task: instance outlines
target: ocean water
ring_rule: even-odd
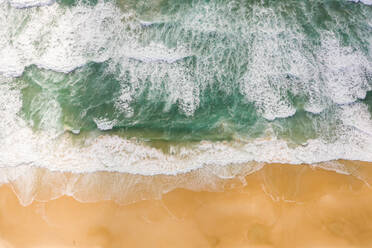
[[[372,1],[320,0],[305,1],[243,0],[222,1],[218,0],[153,0],[149,1],[115,0],[1,0],[0,6],[0,165],[4,183],[31,167],[42,167],[54,171],[81,173],[85,172],[108,171],[145,175],[174,175],[205,168],[221,177],[231,177],[236,172],[216,173],[225,166],[239,166],[250,172],[260,169],[263,163],[277,162],[294,164],[327,162],[340,159],[372,161]],[[338,166],[329,163],[327,168],[342,172]]]

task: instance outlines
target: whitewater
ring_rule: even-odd
[[[339,159],[372,161],[372,10],[371,1],[261,1],[174,1],[137,4],[130,1],[34,1],[2,0],[0,4],[0,179],[4,183],[25,175],[33,168],[45,168],[51,171],[81,173],[104,171],[147,176],[156,175],[174,175],[203,170],[201,174],[206,178],[208,173],[219,178],[228,178],[258,170],[266,163],[315,164]],[[349,173],[336,163],[328,162],[327,168],[343,173]]]

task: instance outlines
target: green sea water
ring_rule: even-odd
[[[89,61],[89,48],[78,52],[87,54],[87,63],[67,73],[29,65],[17,80],[22,89],[22,108],[19,114],[36,130],[52,128],[85,132],[98,130],[153,140],[174,141],[227,140],[242,138],[256,138],[264,135],[269,126],[277,137],[286,139],[295,144],[304,144],[307,140],[321,137],[330,142],[337,137],[337,128],[341,123],[338,108],[343,105],[361,102],[368,105],[371,112],[371,96],[372,76],[371,40],[372,36],[372,7],[347,1],[193,1],[160,0],[156,1],[126,1],[112,2],[123,15],[119,23],[107,17],[97,22],[97,28],[103,29],[111,25],[118,25],[113,36],[92,51],[104,54],[109,49],[115,51],[102,62]],[[61,9],[73,9],[78,7],[97,8],[98,1],[68,1],[57,1]],[[122,47],[134,43],[139,51],[129,55],[121,51]],[[159,43],[165,52],[155,53]],[[42,39],[38,47],[42,49]]]
[[[259,0],[153,0],[149,1],[121,0],[68,0],[46,1],[0,0],[0,167],[12,168],[36,166],[53,170],[81,173],[99,171],[110,171],[146,175],[183,173],[202,168],[212,176],[233,177],[241,169],[248,173],[261,168],[261,162],[277,163],[316,163],[340,159],[372,161],[372,7],[367,0],[360,2],[341,0],[285,1]],[[330,164],[329,168],[346,173],[338,165]]]
[[[343,0],[114,0],[0,0],[0,183],[10,183],[24,206],[37,199],[43,201],[69,195],[80,201],[113,200],[122,203],[156,197],[177,188],[196,190],[220,190],[221,181],[234,178],[244,181],[245,176],[273,163],[305,164],[365,179],[354,170],[361,164],[352,160],[372,162],[372,0],[353,1]],[[53,191],[42,190],[53,184]]]

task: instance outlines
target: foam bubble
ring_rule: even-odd
[[[252,11],[242,9],[248,12],[243,18],[240,12],[233,12],[234,4],[198,3],[173,16],[174,25],[173,34],[178,41],[176,46],[170,48],[156,38],[150,42],[144,41],[143,37],[151,36],[150,26],[142,21],[130,10],[122,11],[112,3],[100,1],[96,6],[88,6],[78,5],[71,8],[63,8],[58,5],[47,6],[37,10],[33,9],[22,10],[10,9],[4,3],[0,6],[1,22],[6,24],[0,26],[0,73],[7,76],[20,76],[27,65],[35,64],[40,67],[67,73],[91,61],[102,62],[111,59],[114,63],[118,63],[123,73],[127,70],[135,71],[136,75],[130,86],[122,84],[122,93],[116,104],[128,117],[134,115],[130,103],[136,99],[136,93],[141,86],[134,81],[142,79],[138,74],[151,75],[155,88],[159,86],[157,82],[164,78],[166,74],[172,75],[167,108],[176,102],[181,112],[190,117],[199,106],[201,91],[209,85],[217,83],[220,89],[228,93],[234,85],[229,84],[227,79],[239,80],[239,87],[247,100],[254,103],[263,117],[269,120],[288,117],[294,115],[297,109],[288,93],[307,99],[303,107],[307,111],[320,114],[332,102],[338,104],[350,103],[365,97],[366,91],[371,89],[363,73],[372,67],[370,60],[359,49],[340,45],[335,30],[326,32],[319,29],[320,45],[316,46],[310,42],[298,20],[280,15],[274,8],[268,8],[259,4],[251,4]],[[192,48],[193,43],[202,43],[207,35],[215,44],[197,49]],[[196,57],[196,65],[192,72],[182,60],[192,55]],[[156,32],[166,37],[169,32],[167,24]],[[313,13],[301,9],[311,24]],[[186,32],[191,32],[192,41],[184,42]],[[226,46],[227,36],[235,38]],[[338,19],[335,13],[329,12],[333,20]],[[145,64],[135,65],[131,60],[135,60]],[[240,79],[235,79],[233,73],[242,75]],[[236,68],[229,67],[236,64]],[[176,64],[170,66],[163,64]]]
[[[102,62],[111,58],[119,58],[123,57],[135,59],[145,62],[162,62],[173,63],[189,55],[182,47],[176,49],[168,49],[163,44],[151,43],[145,46],[139,44],[138,37],[141,26],[139,22],[134,20],[134,15],[129,12],[124,13],[112,3],[106,3],[99,1],[95,7],[79,5],[72,8],[63,8],[57,5],[49,6],[40,9],[18,10],[14,9],[8,10],[6,4],[1,4],[2,23],[0,31],[5,36],[0,40],[1,56],[4,61],[0,60],[0,73],[10,76],[20,76],[25,67],[35,63],[39,67],[67,73],[84,65],[89,61]],[[9,40],[13,40],[12,44],[8,44]]]
[[[152,92],[161,92],[165,91],[167,97],[164,111],[168,111],[172,105],[178,105],[179,110],[187,116],[192,116],[198,107],[200,102],[199,93],[200,95],[200,90],[198,84],[194,82],[189,69],[181,61],[175,64],[171,64],[164,62],[150,64],[134,62],[123,56],[117,63],[120,65],[120,74],[117,79],[124,81],[123,78],[127,79],[127,75],[130,74],[129,83],[121,84],[121,94],[116,100],[115,105],[118,110],[122,112],[128,117],[133,116],[133,111],[131,104],[134,100],[138,99],[145,89],[146,90],[148,86],[145,82],[151,82],[150,88]],[[155,102],[159,101],[158,95],[154,93],[148,96],[148,100]]]
[[[340,115],[342,116],[342,120],[344,124],[345,125],[355,128],[369,136],[372,136],[372,121],[371,116],[368,110],[368,106],[366,104],[358,102],[359,103],[354,103],[350,105],[347,105],[341,106],[340,111]]]
[[[356,3],[360,2],[367,5],[372,5],[372,0],[350,0],[356,2],[358,2]]]
[[[162,62],[173,63],[186,57],[191,55],[185,51],[184,52],[182,47],[175,49],[170,49],[166,48],[163,44],[157,44],[152,42],[145,47],[131,48],[127,48],[122,52],[126,57],[131,58],[145,62],[149,63],[152,62]]]
[[[341,47],[338,41],[333,39],[325,38],[322,41],[322,48],[319,54],[321,62],[324,66],[322,69],[322,74],[324,78],[325,86],[325,92],[332,100],[334,102],[338,104],[345,104],[354,102],[358,99],[364,99],[368,90],[369,92],[372,88],[369,84],[365,75],[365,71],[372,67],[372,63],[359,51],[355,51],[350,47]]]
[[[20,61],[19,56],[16,50],[12,48],[8,47],[6,47],[0,51],[0,73],[8,77],[15,77],[21,75],[23,71],[23,67],[18,66],[21,62]]]
[[[55,3],[55,0],[8,0],[9,4],[13,7],[18,8],[23,8],[38,7],[43,6],[50,5]]]
[[[94,121],[96,124],[98,128],[99,129],[104,131],[105,130],[109,130],[113,128],[116,124],[117,121],[115,120],[110,120],[106,118],[101,118],[99,119],[95,118]]]
[[[146,43],[139,42],[143,26],[132,13],[124,13],[111,3],[99,2],[95,7],[79,6],[66,8],[56,5],[35,9],[18,10],[9,8],[4,4],[0,6],[1,19],[0,34],[0,71],[7,76],[20,75],[26,66],[33,64],[57,71],[68,72],[91,61],[110,61],[110,69],[119,71],[116,75],[119,80],[129,72],[131,76],[129,82],[123,83],[114,106],[128,117],[133,115],[132,102],[146,89],[145,84],[147,79],[151,82],[150,89],[154,92],[161,88],[167,95],[164,111],[168,111],[172,105],[177,104],[179,110],[187,116],[193,116],[200,105],[200,93],[209,85],[216,83],[223,93],[231,91],[236,86],[248,101],[253,102],[266,119],[284,118],[295,114],[298,108],[288,93],[310,99],[305,104],[304,109],[318,114],[330,106],[336,109],[335,119],[337,136],[331,142],[322,136],[309,140],[304,145],[294,145],[286,140],[270,135],[255,139],[239,139],[223,142],[206,141],[202,143],[185,145],[171,145],[172,154],[150,146],[146,141],[138,141],[108,134],[99,136],[92,134],[79,144],[74,143],[74,135],[67,132],[50,137],[48,130],[62,128],[51,124],[60,114],[58,103],[49,95],[44,95],[49,103],[54,103],[43,110],[42,130],[34,132],[17,115],[21,108],[20,89],[10,87],[7,83],[1,86],[1,133],[5,138],[0,141],[0,165],[9,168],[26,165],[41,167],[56,171],[74,172],[78,173],[100,171],[107,171],[147,175],[174,175],[206,167],[220,170],[224,166],[235,164],[244,164],[251,161],[291,163],[314,163],[336,159],[356,159],[370,161],[372,156],[370,133],[371,123],[367,109],[363,104],[350,104],[361,99],[370,88],[362,72],[371,68],[371,62],[359,48],[352,49],[346,45],[341,45],[333,33],[326,32],[320,33],[320,42],[309,51],[303,44],[310,45],[298,25],[289,25],[286,20],[272,9],[257,4],[252,7],[251,19],[241,21],[239,16],[235,18],[232,12],[217,5],[200,7],[205,12],[199,13],[199,7],[189,9],[199,18],[191,18],[180,15],[175,17],[185,30],[178,33],[193,31],[191,41],[170,48],[160,42]],[[216,46],[193,49],[190,43],[203,43],[203,37],[215,37]],[[103,118],[94,120],[100,130],[112,129],[115,121]],[[228,65],[237,64],[235,84],[231,86],[230,81],[224,79],[232,73]],[[183,60],[190,55],[197,57],[193,68]],[[236,49],[225,49],[226,42]],[[236,35],[233,40],[227,39],[232,32]],[[158,95],[150,93],[149,98],[157,99]],[[195,24],[199,21],[207,22],[205,26]],[[232,28],[227,25],[234,19]],[[356,112],[359,117],[353,121]]]

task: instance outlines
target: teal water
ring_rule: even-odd
[[[90,62],[66,74],[43,69],[33,66],[28,67],[18,80],[23,86],[22,93],[23,105],[21,115],[36,129],[48,128],[48,122],[58,122],[52,125],[80,131],[107,130],[150,133],[152,138],[175,141],[230,140],[236,137],[255,138],[263,135],[268,126],[273,127],[275,135],[298,144],[320,137],[330,141],[335,137],[334,131],[340,122],[335,111],[339,105],[362,101],[371,107],[369,99],[363,99],[372,86],[371,29],[372,7],[345,1],[150,1],[145,3],[138,1],[115,2],[122,13],[131,13],[131,17],[121,21],[132,23],[110,37],[117,39],[114,52],[120,52],[121,46],[125,46],[120,35],[128,35],[140,47],[151,47],[148,51],[140,51],[129,56],[124,52],[117,58],[109,58],[104,62]],[[75,8],[79,6],[97,7],[97,1],[59,1],[62,8]],[[151,48],[153,43],[159,44],[169,53],[150,55],[142,54],[158,48]],[[58,119],[44,120],[49,112],[53,112],[53,106],[58,106]],[[117,24],[107,18],[96,24],[100,27]],[[350,64],[337,65],[339,59]],[[108,125],[99,127],[100,120]],[[104,45],[97,50],[110,49]]]
[[[106,170],[152,175],[161,173],[174,174],[206,166],[241,164],[252,162],[315,163],[338,159],[372,161],[372,6],[345,0],[282,1],[258,0],[227,1],[213,0],[158,0],[146,1],[58,0],[54,3],[37,0],[31,3],[18,0],[0,1],[0,149],[0,163],[5,166],[33,165],[61,170],[80,172]]]

